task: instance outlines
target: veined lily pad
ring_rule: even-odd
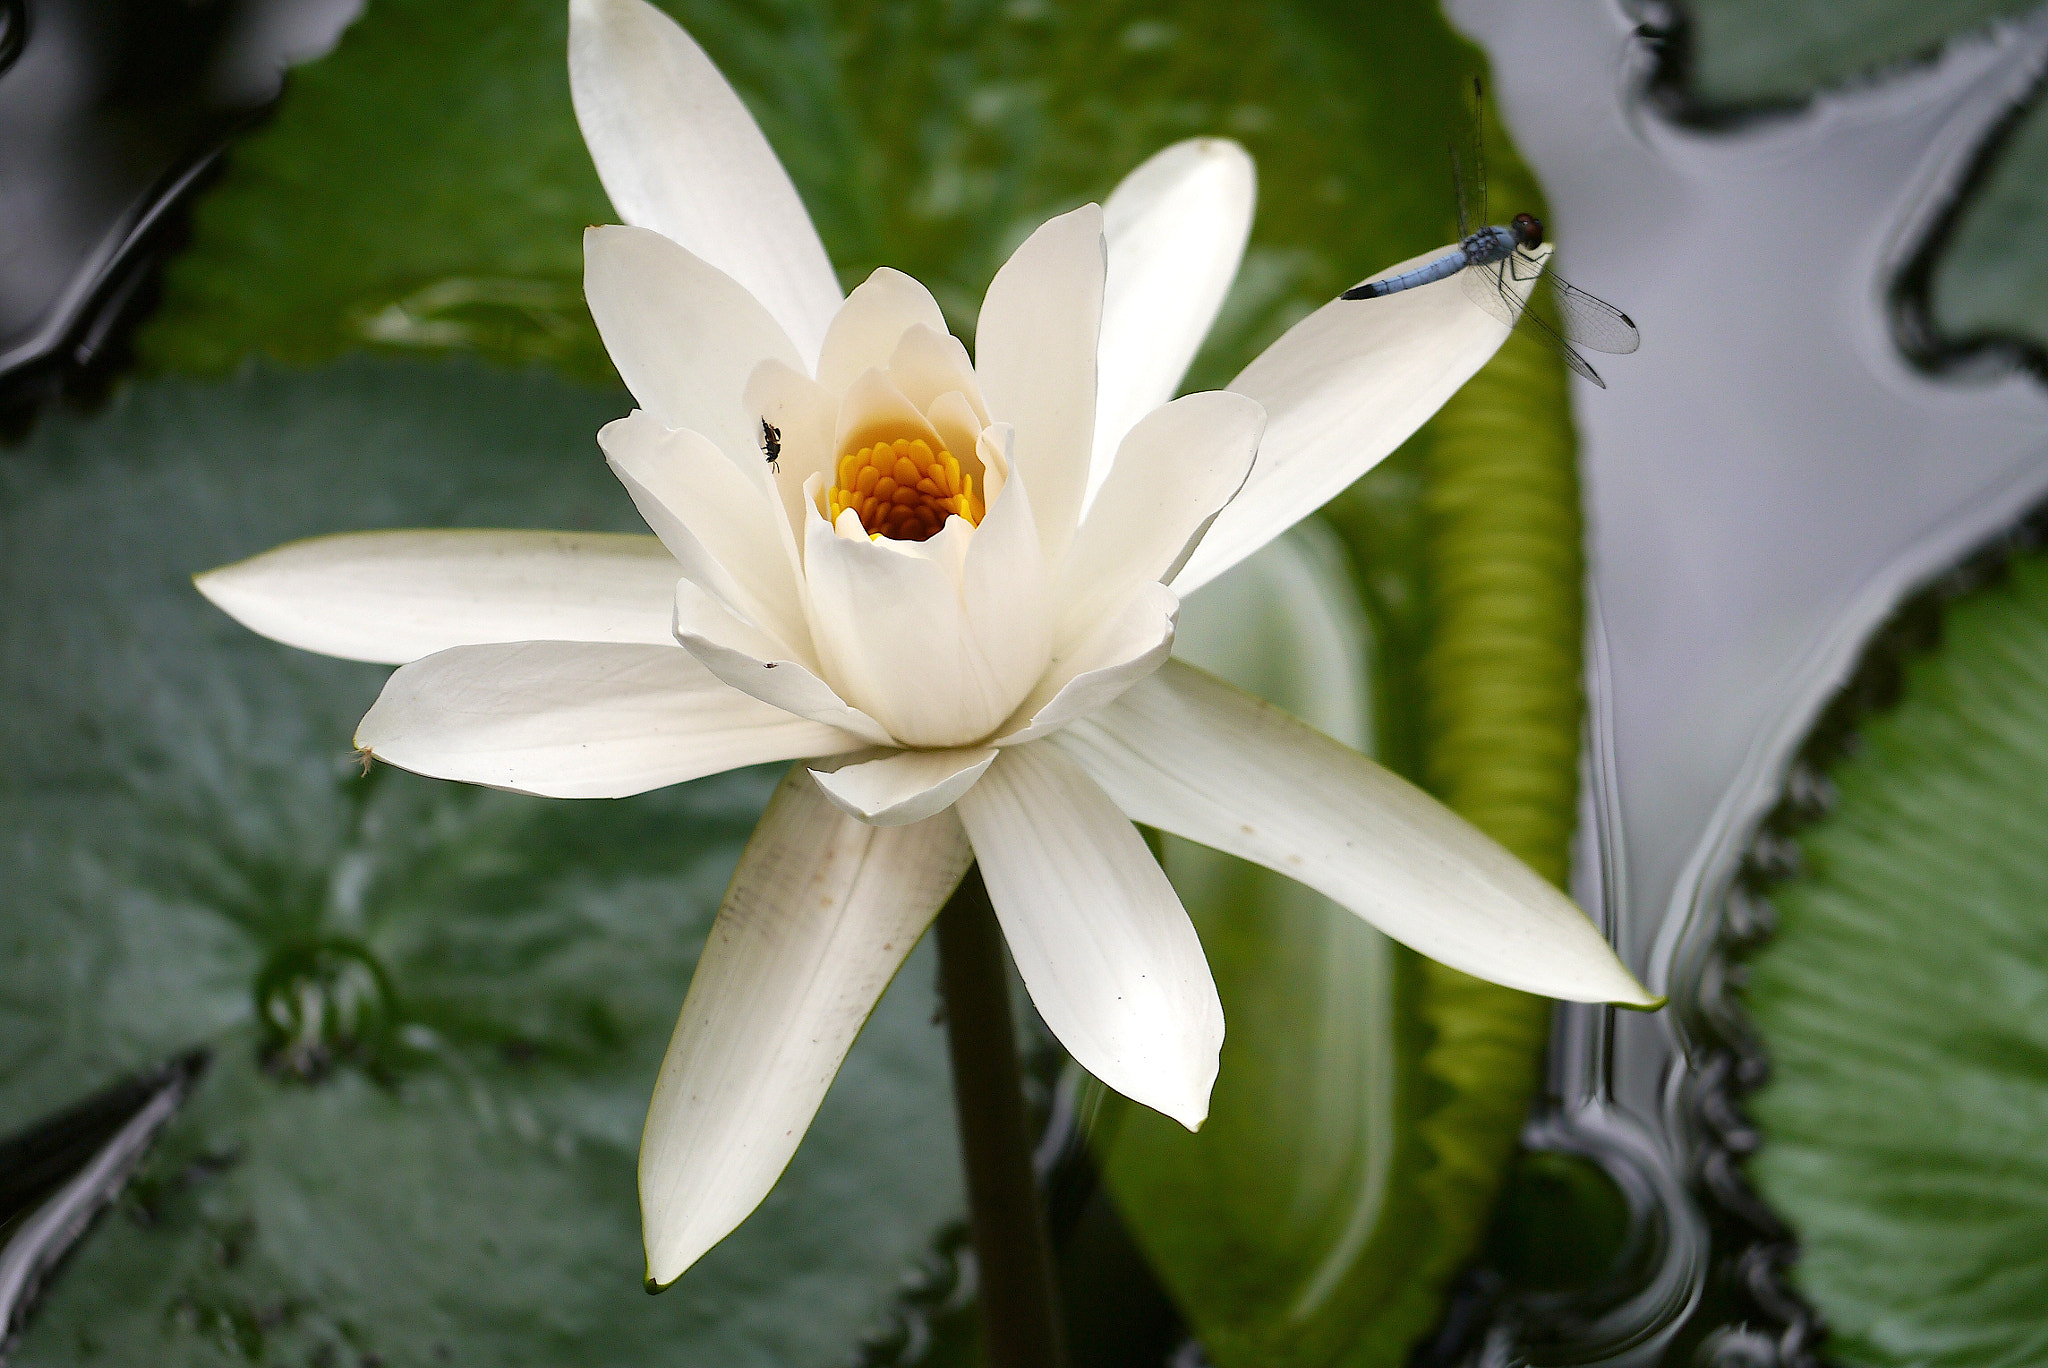
[[[776,775],[747,771],[620,802],[554,802],[429,781],[381,767],[364,776],[348,740],[386,671],[304,654],[253,636],[199,598],[190,574],[305,534],[391,525],[525,525],[628,531],[636,515],[594,448],[595,427],[625,407],[624,396],[461,364],[353,362],[298,376],[254,369],[223,385],[164,380],[132,389],[93,419],[51,418],[0,466],[0,571],[10,606],[0,629],[0,874],[9,892],[0,975],[0,1129],[17,1130],[125,1073],[197,1044],[214,1048],[214,1065],[126,1198],[64,1268],[11,1360],[22,1365],[440,1362],[832,1365],[883,1306],[904,1268],[961,1204],[942,1034],[932,1026],[931,964],[914,960],[868,1027],[791,1170],[758,1214],[665,1297],[643,1294],[634,1154],[653,1077],[723,885]]]
[[[2017,557],[2009,580],[1954,601],[1945,612],[1939,649],[1908,664],[1902,701],[1861,724],[1857,745],[1827,771],[1837,795],[1832,813],[1799,834],[1803,871],[1772,891],[1780,929],[1754,959],[1747,1001],[1772,1059],[1772,1079],[1751,1103],[1766,1139],[1750,1170],[1763,1195],[1791,1222],[1802,1249],[1794,1280],[1829,1321],[1828,1354],[1848,1364],[2015,1368],[2048,1358],[2048,1158],[2040,1139],[2048,1129],[2048,849],[2040,838],[2048,795],[2048,558],[2036,552]]]

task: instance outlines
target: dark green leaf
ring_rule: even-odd
[[[217,387],[165,381],[132,390],[93,420],[53,419],[0,465],[0,575],[10,606],[0,625],[0,881],[9,890],[0,973],[0,1129],[15,1130],[125,1072],[197,1043],[215,1047],[214,1067],[124,1204],[69,1263],[14,1359],[22,1365],[299,1363],[835,1364],[960,1198],[940,1034],[931,1027],[930,965],[913,962],[864,1035],[794,1166],[758,1214],[663,1298],[642,1293],[634,1160],[647,1094],[723,884],[775,776],[748,771],[621,802],[549,802],[357,767],[348,737],[385,671],[306,655],[254,637],[203,602],[188,575],[293,537],[379,525],[487,525],[631,529],[637,520],[594,448],[593,430],[626,402],[530,373],[357,361],[297,378],[256,370]]]
[[[1831,1325],[1830,1354],[1852,1364],[2015,1368],[2048,1359],[2048,1085],[2048,847],[2041,838],[2048,796],[2048,557],[2020,557],[2009,581],[1959,600],[1946,611],[1941,649],[1910,664],[1902,702],[1862,726],[1857,747],[1828,771],[1839,797],[1832,813],[1800,835],[1804,872],[1775,890],[1779,934],[1756,956],[1747,1000],[1773,1060],[1773,1079],[1752,1102],[1768,1138],[1751,1171],[1766,1198],[1793,1223],[1803,1251],[1795,1278]]]
[[[1263,206],[1250,260],[1196,383],[1218,384],[1296,317],[1375,267],[1443,242],[1451,224],[1444,134],[1459,110],[1454,71],[1469,59],[1429,4],[1383,3],[1370,23],[1339,7],[1332,19],[1291,3],[1049,5],[1026,0],[735,4],[730,0],[676,0],[670,5],[744,94],[794,177],[846,282],[887,263],[925,279],[968,337],[985,284],[1003,258],[1045,215],[1106,194],[1123,173],[1170,141],[1203,133],[1237,137],[1259,158]],[[610,374],[580,301],[580,231],[612,218],[573,123],[567,91],[563,0],[377,0],[330,57],[297,71],[275,122],[237,147],[226,179],[198,208],[196,244],[171,268],[163,309],[142,337],[144,359],[159,367],[219,372],[252,351],[306,363],[358,346],[478,350],[504,360],[545,359],[594,379]]]

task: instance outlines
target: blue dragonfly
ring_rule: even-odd
[[[1465,130],[1454,142],[1450,153],[1457,200],[1459,244],[1437,258],[1399,274],[1357,286],[1341,295],[1347,301],[1379,298],[1458,274],[1468,297],[1511,329],[1519,327],[1560,355],[1571,370],[1597,386],[1607,388],[1604,380],[1577,349],[1581,346],[1612,354],[1632,353],[1640,344],[1640,333],[1628,315],[1550,272],[1549,289],[1534,292],[1525,305],[1524,291],[1543,271],[1542,261],[1533,254],[1545,237],[1542,221],[1524,211],[1505,224],[1487,224],[1488,217],[1480,115],[1483,96],[1478,79],[1473,80],[1473,105]]]

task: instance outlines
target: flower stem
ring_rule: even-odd
[[[1021,1090],[1021,1078],[1000,930],[978,869],[971,869],[937,919],[940,976],[979,1278],[979,1303],[989,1368],[1063,1368],[1065,1360],[1049,1239],[1033,1172]]]

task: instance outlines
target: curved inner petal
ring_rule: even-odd
[[[1125,177],[1106,202],[1103,212],[1108,261],[1099,352],[1100,390],[1087,495],[1091,501],[1105,480],[1120,443],[1140,418],[1172,397],[1214,319],[1233,280],[1248,239],[1256,197],[1256,174],[1251,158],[1237,143],[1217,138],[1195,138],[1164,148]]]
[[[1088,639],[1056,658],[994,744],[1005,746],[1022,744],[1055,731],[1110,704],[1126,690],[1162,666],[1170,656],[1175,639],[1180,600],[1168,587],[1155,583],[1142,586],[1116,618],[1101,623]]]
[[[870,538],[849,509],[835,530],[814,507],[807,510],[805,573],[812,632],[826,676],[847,701],[876,719],[903,744],[916,747],[952,747],[980,741],[1012,712],[1044,670],[1050,639],[1043,572],[1015,553],[1018,524],[1036,539],[1021,482],[1012,481],[978,530],[952,517],[940,535],[919,543]]]
[[[876,721],[846,703],[816,672],[814,664],[775,639],[733,616],[726,608],[689,580],[680,580],[674,587],[674,636],[688,652],[727,685],[792,714],[841,728],[875,744],[888,744],[893,740]]]
[[[1056,648],[1064,652],[1121,609],[1140,585],[1168,579],[1184,560],[1192,544],[1243,485],[1256,457],[1264,418],[1257,404],[1241,395],[1212,391],[1189,395],[1155,409],[1130,430],[1118,451],[1116,464],[1090,509],[1061,570],[1058,593],[1061,615]]]
[[[687,248],[738,282],[763,304],[796,346],[807,369],[842,298],[836,278],[801,198],[744,104],[698,44],[672,19],[643,0],[572,0],[569,10],[568,66],[575,114],[606,192],[625,222],[656,231]]]
[[[829,799],[843,811],[863,821],[882,826],[901,825],[930,818],[948,808],[977,781],[995,759],[998,751],[989,747],[946,750],[896,751],[871,759],[851,757],[810,767],[812,776]]]
[[[1021,245],[990,283],[977,328],[976,372],[992,417],[1015,426],[1015,466],[1030,479],[1041,540],[1048,561],[1058,562],[1079,524],[1095,422],[1097,345],[1103,298],[1105,264],[1101,208],[1088,205],[1046,222]]]
[[[944,334],[947,329],[942,311],[924,285],[903,272],[885,267],[877,269],[845,299],[827,332],[817,368],[818,382],[831,392],[844,393],[864,370],[886,367],[906,332],[919,326]]]
[[[666,426],[702,431],[731,456],[751,456],[759,447],[759,418],[742,403],[747,381],[760,362],[773,359],[793,368],[802,364],[799,354],[770,314],[739,283],[660,234],[645,229],[615,225],[589,228],[584,235],[586,298],[609,355],[638,402]]]
[[[684,575],[726,603],[733,611],[798,650],[804,649],[808,636],[793,566],[763,472],[743,471],[699,433],[667,429],[647,415],[638,413],[607,425],[599,434],[600,447],[650,526],[676,556]]]

